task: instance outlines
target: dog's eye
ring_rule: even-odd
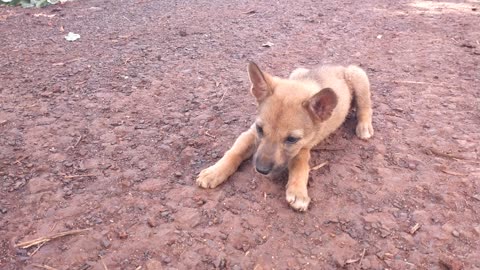
[[[285,143],[290,144],[294,144],[300,140],[300,138],[292,137],[293,136],[288,136],[285,141]]]
[[[263,128],[257,125],[256,124],[256,129],[259,136],[263,136]]]

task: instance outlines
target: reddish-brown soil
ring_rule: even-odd
[[[63,269],[465,269],[480,269],[480,14],[478,1],[455,2],[403,1],[215,1],[87,0],[39,9],[0,7],[0,269],[37,269],[34,264]],[[355,116],[348,117],[346,124],[313,152],[312,166],[328,161],[328,165],[311,173],[310,194],[313,200],[307,213],[294,212],[285,200],[284,179],[267,179],[255,173],[247,161],[231,179],[215,190],[200,190],[193,182],[201,169],[214,163],[255,117],[254,99],[249,95],[246,65],[250,59],[274,75],[287,76],[295,67],[310,67],[323,63],[358,64],[367,70],[372,83],[375,137],[365,142],[354,137]],[[17,243],[60,232],[86,228],[90,231],[58,238],[26,249],[14,247]],[[63,38],[70,31],[82,35],[80,39],[70,43]],[[271,47],[261,47],[266,42],[274,43]]]

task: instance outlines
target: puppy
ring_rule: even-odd
[[[216,164],[201,171],[196,181],[199,186],[205,188],[215,188],[235,172],[240,164],[245,160],[254,155],[253,161],[257,172],[266,175],[279,170],[287,168],[289,174],[286,189],[286,199],[291,207],[299,211],[307,211],[310,201],[307,188],[309,172],[310,150],[337,129],[344,121],[349,111],[353,99],[355,100],[357,121],[356,134],[360,139],[367,139],[373,136],[371,98],[369,79],[364,71],[356,66],[324,66],[309,70],[302,68],[294,70],[287,79],[276,77],[261,71],[257,64],[250,62],[248,66],[248,73],[251,83],[251,93],[256,98],[258,105],[258,115],[254,124],[246,131],[241,134],[232,146]]]

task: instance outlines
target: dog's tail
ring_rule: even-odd
[[[345,80],[347,83],[350,90],[353,94],[356,102],[357,110],[363,111],[363,109],[371,111],[371,100],[370,83],[367,75],[365,71],[359,67],[354,65],[351,65],[346,68],[344,72]]]

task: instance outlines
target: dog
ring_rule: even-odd
[[[254,124],[239,136],[233,145],[217,163],[201,171],[196,181],[197,185],[203,188],[215,188],[229,178],[237,169],[242,162],[252,156],[256,171],[264,175],[284,169],[288,169],[288,181],[286,187],[286,199],[292,208],[299,211],[306,211],[311,200],[308,194],[307,185],[309,177],[309,168],[310,150],[343,124],[352,105],[356,105],[356,115],[357,119],[356,134],[360,139],[368,139],[373,136],[371,96],[369,80],[365,71],[359,67],[354,65],[346,66],[322,66],[312,69],[299,68],[294,70],[287,79],[274,76],[262,71],[255,63],[250,62],[247,69],[251,85],[250,91],[257,101],[258,109],[258,115]]]

